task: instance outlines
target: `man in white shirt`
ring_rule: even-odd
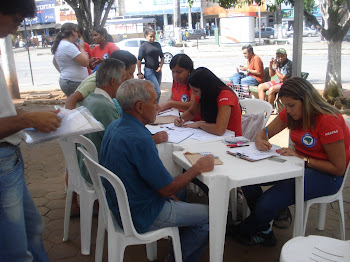
[[[31,127],[43,132],[48,132],[56,130],[60,125],[61,119],[57,115],[58,111],[54,112],[20,112],[15,109],[1,67],[0,69],[0,255],[1,261],[21,262],[28,261],[49,261],[42,242],[42,233],[44,228],[44,224],[40,214],[35,205],[25,183],[23,163],[19,146],[22,139],[22,130],[26,128]],[[34,0],[13,0],[11,1],[3,1],[0,6],[0,37],[3,38],[10,34],[15,34],[18,27],[25,17],[33,17],[36,13],[36,9]]]

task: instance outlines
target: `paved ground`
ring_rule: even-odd
[[[65,176],[65,165],[62,153],[57,141],[53,141],[35,145],[28,145],[23,142],[21,146],[25,163],[25,173],[27,184],[40,211],[44,219],[46,226],[44,234],[44,239],[45,247],[49,255],[50,261],[94,261],[95,243],[97,228],[97,216],[93,219],[91,255],[87,256],[81,255],[80,250],[80,230],[79,217],[71,218],[69,238],[68,242],[62,242],[63,236],[63,224],[65,200],[64,186]],[[236,243],[227,237],[225,244],[224,261],[237,262],[247,261],[251,262],[260,261],[279,261],[279,256],[281,248],[286,241],[292,237],[292,226],[285,230],[275,229],[276,234],[278,241],[276,246],[271,248],[257,247],[246,247]],[[316,228],[316,210],[313,206],[308,221],[307,235],[312,234],[329,236],[330,237],[339,238],[339,232],[337,216],[338,213],[336,204],[328,205],[327,212],[326,227],[324,231],[318,231]],[[126,249],[124,261],[129,262],[147,261],[145,250],[145,246],[133,246]],[[350,180],[348,179],[344,192],[347,232],[347,239],[350,239],[350,226],[349,222],[350,216]],[[32,111],[52,109],[52,105],[41,103],[32,103],[20,101],[14,101],[20,104],[23,109]],[[167,254],[168,248],[167,240],[162,240],[158,242],[158,257],[163,257]],[[288,143],[288,133],[284,132],[278,137],[273,139],[272,142],[285,147]],[[169,98],[170,83],[164,84],[162,100]],[[207,198],[200,198],[196,195],[192,195],[191,199],[195,201],[207,202]],[[209,261],[207,249],[200,262]],[[104,257],[103,261],[107,261],[107,250],[105,244]],[[61,93],[53,93],[58,96]]]

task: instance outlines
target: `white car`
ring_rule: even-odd
[[[316,29],[312,29],[308,27],[304,27],[303,32],[303,36],[312,37],[310,36],[315,36],[317,35],[317,31]],[[294,34],[294,30],[289,30],[286,32],[286,36],[289,37],[293,37]]]
[[[130,39],[125,39],[119,42],[115,43],[121,50],[127,50],[138,58],[139,48],[143,42],[148,41],[144,38],[128,38]],[[164,55],[164,63],[169,64],[172,58],[177,54],[184,53],[184,50],[181,48],[164,45],[161,44],[163,53]]]

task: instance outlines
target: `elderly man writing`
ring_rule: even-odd
[[[214,167],[214,160],[212,156],[207,156],[202,158],[186,172],[173,179],[160,160],[156,146],[149,131],[145,126],[155,121],[158,108],[157,95],[151,81],[133,79],[123,83],[118,90],[117,99],[124,113],[120,119],[112,123],[107,129],[101,145],[100,156],[100,163],[113,172],[122,180],[128,195],[131,214],[136,230],[141,233],[171,226],[179,226],[182,252],[184,262],[194,262],[199,260],[208,242],[208,206],[200,204],[194,204],[178,201],[174,195],[184,188],[190,181],[203,172],[211,171]],[[119,224],[121,223],[115,192],[108,182],[104,181],[109,206]],[[168,262],[175,260],[171,251],[167,258]]]

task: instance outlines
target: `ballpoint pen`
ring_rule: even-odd
[[[268,129],[266,125],[265,129],[266,137],[267,141],[269,141]]]
[[[181,124],[181,126],[183,126],[182,121],[182,119],[181,114],[179,109],[178,111]]]

